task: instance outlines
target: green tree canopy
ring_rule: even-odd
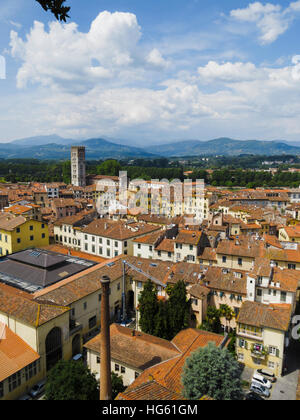
[[[123,392],[126,388],[123,383],[123,378],[115,373],[116,372],[112,372],[111,375],[112,393],[112,399],[114,400],[117,396],[119,393]]]
[[[64,4],[66,0],[36,0],[43,8],[46,11],[50,10],[53,13],[57,20],[63,21],[66,22],[67,18],[71,17],[68,14],[70,10],[70,7],[64,6]]]
[[[170,291],[169,298],[167,302],[168,307],[169,329],[171,337],[169,338],[171,339],[179,332],[189,326],[191,309],[191,302],[187,299],[186,286],[182,280],[176,283]]]
[[[46,400],[99,400],[99,390],[98,383],[95,377],[82,362],[68,361],[61,360],[52,368],[48,374],[45,390],[45,396]]]
[[[144,287],[139,298],[140,325],[142,332],[149,334],[154,335],[155,327],[155,321],[156,315],[158,311],[158,305],[157,292],[155,284],[150,280],[148,280]]]
[[[238,363],[227,349],[222,349],[218,347],[213,343],[209,343],[205,348],[201,348],[193,353],[186,361],[183,371],[182,378],[182,382],[184,389],[183,394],[185,398],[192,400],[200,399],[203,395],[207,395],[216,400],[238,400],[242,398],[242,393],[240,375],[240,371]]]

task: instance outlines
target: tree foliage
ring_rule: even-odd
[[[64,4],[66,0],[36,0],[43,8],[46,11],[50,10],[56,18],[58,20],[66,22],[67,18],[71,17],[69,15],[70,7],[64,6]]]
[[[155,324],[154,320],[156,319],[156,315],[158,311],[158,307],[157,292],[156,287],[152,281],[148,280],[145,285],[143,290],[141,293],[139,300],[140,326],[143,332],[149,334],[154,335],[155,329]]]
[[[187,299],[186,286],[182,280],[176,283],[173,287],[170,292],[169,298],[167,302],[168,308],[169,329],[172,336],[171,339],[179,332],[183,329],[188,328],[190,320],[191,304],[190,300]]]
[[[177,282],[173,287],[169,287],[168,290],[169,299],[158,301],[156,286],[149,280],[146,284],[141,294],[139,301],[140,321],[140,325],[143,332],[162,338],[170,340],[173,339],[176,334],[189,326],[191,307],[191,302],[187,298],[186,288],[184,282],[182,281]]]
[[[61,360],[50,370],[47,377],[47,381],[45,389],[45,396],[46,400],[99,400],[99,390],[98,383],[95,377],[82,362],[68,361]]]
[[[126,388],[123,383],[123,378],[115,373],[116,372],[112,372],[111,375],[112,393],[112,399],[114,400],[117,396],[119,393],[123,392]]]
[[[203,395],[207,395],[216,400],[238,400],[242,398],[242,394],[240,376],[240,369],[238,363],[227,349],[222,349],[218,347],[213,343],[209,343],[205,348],[201,348],[194,352],[187,360],[183,369],[182,382],[184,389],[183,394],[185,398],[193,400],[200,399]]]

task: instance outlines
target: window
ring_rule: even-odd
[[[138,244],[138,249],[141,249],[141,244]]]
[[[31,230],[29,231],[33,231],[33,225],[30,225],[29,229]]]
[[[161,251],[158,251],[158,255],[160,258],[161,254]]]
[[[142,288],[142,282],[138,282],[137,286],[138,288]]]
[[[83,307],[85,311],[87,308],[87,302],[84,302]]]
[[[135,372],[135,378],[136,380],[139,376],[139,373],[137,372]]]
[[[262,290],[261,289],[257,289],[257,296],[261,297],[262,295]]]
[[[19,386],[21,385],[21,374],[22,373],[18,372],[9,377],[9,392],[11,392]]]
[[[275,369],[275,363],[270,361],[268,363],[268,368],[273,369],[271,370]]]
[[[17,243],[21,243],[21,239],[19,238],[17,238]]]
[[[125,367],[121,366],[121,373],[123,373],[123,375],[126,371]]]
[[[45,228],[45,224],[42,224],[41,227],[43,230]]]
[[[242,362],[243,360],[244,362],[244,354],[242,353],[238,353],[238,360]]]
[[[117,290],[120,290],[120,283],[118,283],[117,288]]]
[[[95,245],[92,245],[92,253],[95,253]]]
[[[89,329],[94,328],[96,326],[97,320],[96,316],[95,316],[89,319]]]
[[[30,241],[33,241],[34,240],[34,236],[30,236]]]
[[[85,244],[85,251],[88,251],[88,244]]]
[[[110,257],[110,249],[107,249],[107,256]]]
[[[17,228],[16,231],[18,233],[20,233],[20,228]]]
[[[270,346],[269,347],[269,354],[273,356],[279,357],[279,351],[276,347]]]
[[[238,265],[242,265],[243,261],[242,258],[238,258]]]
[[[110,245],[110,241],[111,240],[107,239],[107,245]]]
[[[295,270],[296,268],[296,264],[288,264],[288,269],[290,269]]]
[[[124,247],[127,247],[127,241],[124,242]]]
[[[39,361],[36,361],[31,364],[25,367],[25,369],[26,381],[27,381],[33,377],[37,375],[40,366]]]
[[[153,248],[153,246],[149,246],[149,251],[152,252]]]
[[[45,233],[42,233],[42,238],[45,238]]]
[[[239,342],[239,347],[244,348],[246,348],[246,341],[242,339],[240,339]]]
[[[282,291],[281,294],[281,299],[280,297],[281,302],[286,302],[287,294],[287,293]]]
[[[225,256],[222,257],[222,262],[225,263],[227,262],[227,257]]]
[[[99,244],[100,244],[104,243],[102,242],[102,238],[99,238]]]
[[[100,357],[98,355],[97,358],[96,363],[99,364],[100,364]]]
[[[100,293],[98,296],[98,301],[101,302],[102,295]]]
[[[96,237],[92,236],[92,242],[95,242],[95,238]]]
[[[193,245],[190,245],[189,248],[191,250],[193,250]]]
[[[118,372],[119,372],[120,368],[121,367],[117,364],[115,364],[115,371]]]

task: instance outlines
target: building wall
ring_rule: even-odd
[[[2,229],[0,231],[0,255],[5,255],[21,251],[27,248],[37,248],[49,245],[49,233],[48,226],[46,223],[35,220],[29,220],[17,228],[12,231],[6,231]],[[31,241],[31,236],[33,238]],[[32,230],[29,228],[32,227]],[[41,236],[44,235],[44,238]]]

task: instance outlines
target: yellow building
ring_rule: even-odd
[[[285,242],[295,242],[300,243],[300,225],[296,225],[294,226],[290,226],[279,229],[279,240]]]
[[[236,350],[238,361],[253,369],[266,368],[274,372],[275,376],[281,376],[283,368],[285,356],[285,339],[288,335],[291,315],[291,305],[287,304],[272,304],[268,305],[255,302],[245,301],[242,306],[237,321],[237,333]]]
[[[27,248],[40,247],[49,245],[49,233],[47,224],[33,219],[29,220],[22,216],[17,216],[10,214],[1,214],[0,219],[0,256],[11,254],[23,250]]]

